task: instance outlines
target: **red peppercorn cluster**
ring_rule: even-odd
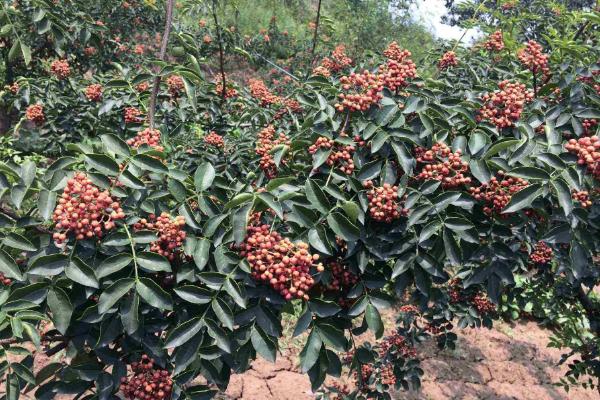
[[[210,145],[219,148],[223,148],[224,146],[224,141],[222,136],[213,131],[210,132],[210,133],[204,136],[203,141],[208,145]]]
[[[50,68],[51,72],[54,76],[60,80],[66,79],[70,74],[70,66],[67,60],[63,60],[57,59],[52,62]]]
[[[331,400],[344,400],[350,395],[351,391],[347,384],[336,382],[338,381],[333,381],[327,389],[328,398]]]
[[[595,119],[583,119],[582,123],[584,134],[585,135],[587,136],[593,134],[592,129],[593,129],[598,125],[598,121]]]
[[[598,179],[600,179],[600,138],[596,136],[584,137],[577,139],[570,139],[565,147],[568,151],[577,155],[578,157],[578,164],[582,166],[587,166],[588,172]]]
[[[206,34],[205,36],[204,34],[203,40],[204,44],[207,44],[208,45],[212,43],[212,39],[210,35]]]
[[[545,242],[539,241],[534,245],[534,250],[529,257],[530,261],[536,264],[540,265],[544,265],[548,263],[552,260],[554,254],[552,248],[548,246]]]
[[[458,64],[458,60],[454,51],[449,51],[445,53],[444,53],[438,63],[438,69],[443,70],[444,70],[450,67],[457,66]]]
[[[471,298],[471,303],[475,308],[480,315],[486,315],[492,313],[496,311],[496,307],[483,293],[478,293]]]
[[[0,284],[7,286],[11,285],[12,281],[11,279],[6,277],[3,273],[0,272]]]
[[[512,83],[506,80],[499,83],[499,89],[493,93],[484,94],[481,98],[484,104],[476,117],[477,121],[488,120],[499,128],[511,127],[520,117],[523,111],[525,104],[533,100],[534,96],[533,92],[526,90],[526,85],[519,83]]]
[[[87,86],[85,91],[85,95],[88,100],[92,101],[97,102],[101,101],[103,93],[103,89],[102,85],[98,84],[92,84],[88,86]]]
[[[366,111],[374,104],[378,103],[383,97],[382,93],[383,85],[379,75],[372,73],[365,69],[362,73],[352,73],[348,76],[343,76],[339,79],[343,89],[346,93],[339,93],[340,102],[335,105],[336,109],[341,112],[345,110],[354,111]]]
[[[465,294],[461,286],[459,278],[456,278],[449,281],[448,285],[449,287],[449,291],[450,303],[455,303],[466,302],[472,305],[477,310],[480,315],[485,315],[493,312],[496,310],[496,306],[488,299],[486,295],[480,292],[477,292],[473,294]],[[435,334],[436,329],[434,328],[431,332]]]
[[[170,96],[175,98],[180,96],[184,89],[184,82],[181,76],[176,75],[172,75],[167,78],[168,93],[169,91]]]
[[[138,132],[136,136],[127,140],[127,144],[135,148],[137,148],[145,144],[149,146],[158,151],[162,151],[165,149],[161,144],[161,132],[156,129],[146,128],[143,130]]]
[[[28,120],[35,123],[36,124],[40,125],[44,123],[45,119],[44,110],[42,105],[36,104],[34,105],[30,105],[26,110],[26,111],[25,115]]]
[[[594,70],[596,71],[592,71],[592,76],[581,76],[577,77],[577,80],[589,85],[593,87],[597,94],[600,94],[600,83],[596,83],[596,76],[600,75],[600,70]]]
[[[294,113],[298,113],[302,112],[302,107],[300,103],[294,99],[290,98],[283,98],[279,97],[278,100],[280,107],[277,111],[273,117],[276,121],[285,115],[288,111]]]
[[[549,56],[543,53],[543,48],[540,44],[533,40],[529,40],[525,45],[525,47],[519,50],[517,54],[520,62],[534,74],[540,72],[545,75],[549,74],[548,60]]]
[[[415,63],[410,59],[411,55],[411,52],[405,49],[401,49],[396,42],[392,42],[383,53],[388,59],[385,64],[379,68],[379,74],[382,85],[393,91],[408,86],[408,80],[416,77],[417,76]]]
[[[126,399],[133,400],[157,400],[170,399],[173,385],[173,382],[168,371],[160,368],[154,368],[154,360],[146,355],[143,355],[140,362],[134,362],[131,364],[132,376],[121,378],[120,390]]]
[[[259,164],[260,168],[264,171],[265,175],[270,179],[274,178],[277,174],[277,168],[273,156],[270,152],[275,146],[282,144],[290,144],[289,138],[283,133],[279,133],[276,139],[275,128],[271,125],[258,132],[258,142],[255,151],[261,158]]]
[[[572,194],[572,199],[580,203],[581,207],[586,208],[590,207],[592,205],[592,201],[590,200],[589,193],[588,191],[573,191]]]
[[[124,111],[124,117],[125,123],[138,123],[142,122],[142,118],[139,118],[142,114],[140,110],[136,108],[132,107],[126,107]]]
[[[267,282],[272,288],[280,293],[287,300],[298,299],[309,300],[308,292],[314,284],[314,280],[310,273],[311,266],[319,258],[318,254],[310,254],[308,245],[302,242],[292,243],[288,238],[284,238],[277,232],[271,232],[269,225],[248,226],[245,241],[238,247],[240,256],[245,257],[251,267],[253,279],[260,282]],[[319,273],[325,269],[320,263],[315,267]]]
[[[416,159],[418,163],[424,164],[420,173],[416,175],[415,179],[424,181],[429,180],[436,180],[441,182],[444,188],[455,188],[464,185],[468,185],[472,182],[470,177],[464,176],[469,172],[469,167],[467,162],[461,160],[462,153],[460,149],[453,153],[449,146],[442,142],[434,144],[430,150],[420,147],[416,149]]]
[[[483,46],[486,50],[493,51],[500,51],[504,49],[505,45],[503,40],[503,36],[502,31],[498,30],[491,34],[488,38],[483,44]]]
[[[269,90],[263,81],[259,79],[249,79],[248,83],[251,96],[260,101],[260,106],[264,107],[273,104],[280,102],[280,98]]]
[[[97,53],[97,49],[94,47],[89,46],[89,47],[84,48],[84,54],[89,57],[94,55]]]
[[[154,214],[150,214],[148,218],[141,218],[134,226],[134,230],[148,230],[157,232],[159,239],[151,243],[150,247],[150,251],[157,253],[165,257],[170,261],[174,261],[180,254],[183,243],[186,237],[186,232],[182,229],[185,225],[185,219],[182,215],[174,218],[167,212],[163,212],[157,218]]]
[[[325,137],[319,137],[314,144],[309,147],[309,154],[315,154],[319,149],[332,150],[325,163],[332,168],[337,167],[343,174],[351,175],[355,168],[352,156],[355,151],[355,147],[351,145],[344,145],[337,143],[332,139]]]
[[[515,177],[506,177],[503,171],[498,171],[498,177],[492,177],[488,183],[483,183],[479,188],[470,188],[469,190],[472,196],[477,200],[486,203],[483,210],[487,215],[491,215],[494,212],[501,212],[509,202],[513,194],[529,186],[529,182],[521,178]]]
[[[123,219],[125,215],[118,201],[113,200],[108,191],[102,191],[92,183],[85,173],[79,171],[73,178],[69,179],[63,193],[59,199],[53,214],[53,221],[55,225],[54,241],[59,245],[66,241],[68,233],[72,233],[77,240],[94,237],[101,238],[104,232],[113,229],[115,225],[114,220]]]
[[[339,260],[329,262],[327,266],[330,272],[330,279],[325,288],[327,292],[340,296],[337,300],[339,305],[343,307],[349,307],[354,303],[355,299],[350,299],[346,297],[347,293],[358,283],[359,277],[351,271],[351,270]]]
[[[238,94],[237,90],[229,84],[233,81],[228,79],[227,75],[226,78],[225,98],[227,99],[236,97]],[[223,80],[221,75],[220,75],[216,77],[215,82],[215,92],[220,96],[222,95],[223,87]]]
[[[149,89],[149,85],[148,82],[141,82],[136,86],[136,90],[141,93],[146,91]]]
[[[400,207],[398,196],[398,187],[386,183],[380,187],[374,187],[373,181],[367,181],[362,184],[366,189],[370,189],[367,193],[367,198],[369,202],[369,212],[372,219],[381,222],[389,223],[392,221],[408,214],[408,210]]]
[[[419,310],[416,306],[409,304],[407,304],[400,307],[399,310],[401,313],[414,314],[419,314]]]
[[[136,44],[134,48],[134,53],[138,55],[142,55],[145,53],[146,49],[146,47],[142,44]]]
[[[382,384],[392,386],[394,386],[396,382],[396,377],[394,373],[393,365],[390,363],[386,364],[380,368],[379,376]]]
[[[379,345],[380,349],[380,354],[382,357],[391,352],[392,353],[403,358],[416,358],[417,356],[416,350],[409,342],[405,337],[398,333],[397,333],[383,339]]]
[[[333,50],[331,58],[327,57],[323,58],[320,65],[313,70],[313,74],[317,75],[321,75],[327,77],[331,76],[332,73],[336,73],[348,67],[352,64],[352,59],[347,56],[345,52],[346,48],[344,44],[340,44]]]

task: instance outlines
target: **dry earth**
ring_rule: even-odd
[[[456,350],[439,350],[433,342],[426,342],[418,349],[424,371],[422,390],[416,393],[398,393],[393,397],[397,400],[599,400],[599,392],[574,387],[567,393],[561,388],[553,385],[563,374],[567,367],[557,365],[562,351],[547,347],[551,331],[541,328],[534,321],[517,324],[496,323],[494,329],[468,329],[457,332],[459,337]],[[308,375],[300,373],[296,367],[298,347],[296,343],[288,343],[286,350],[274,364],[261,359],[256,360],[249,371],[232,377],[227,391],[218,397],[224,400],[310,400],[316,397],[311,393]],[[59,361],[60,354],[52,360],[45,357],[36,357],[34,367],[36,372],[49,362]],[[70,400],[72,396],[60,396],[59,400]],[[0,398],[4,393],[4,387],[0,383]],[[33,399],[33,392],[21,398]]]
[[[458,332],[459,338],[456,350],[438,350],[433,342],[424,343],[419,350],[424,372],[422,390],[416,393],[397,393],[394,398],[400,400],[460,400],[464,399],[481,400],[600,400],[598,392],[573,387],[567,394],[562,388],[553,385],[565,372],[566,366],[557,366],[562,351],[546,347],[551,333],[532,321],[513,325],[498,323],[494,329],[469,329]],[[311,392],[308,377],[295,368],[296,357],[284,354],[273,364],[261,359],[255,361],[251,369],[243,374],[233,376],[229,387],[223,398],[229,400],[308,400],[316,398]]]

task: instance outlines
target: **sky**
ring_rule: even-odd
[[[462,36],[464,29],[454,26],[443,24],[441,19],[447,12],[444,0],[416,0],[410,7],[410,13],[416,21],[417,19],[432,32],[436,36],[443,39],[453,40],[457,40]],[[470,43],[473,39],[479,35],[478,29],[469,29],[463,39],[463,43]]]

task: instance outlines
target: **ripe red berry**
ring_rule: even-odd
[[[392,222],[394,220],[407,215],[409,210],[401,208],[399,199],[398,198],[398,187],[387,184],[387,183],[380,187],[374,187],[372,181],[367,181],[362,184],[367,190],[367,198],[369,202],[369,212],[371,217],[376,221],[388,223]]]
[[[86,87],[85,94],[86,98],[91,101],[97,102],[101,101],[102,97],[103,91],[102,85],[98,84],[93,84]]]
[[[137,148],[143,145],[147,145],[158,151],[162,151],[165,149],[161,144],[161,135],[160,131],[156,129],[147,128],[138,132],[136,136],[127,140],[127,144],[135,148]]]
[[[181,254],[181,250],[186,237],[186,232],[182,229],[185,225],[185,219],[182,215],[172,218],[169,213],[164,212],[158,217],[151,213],[148,218],[141,218],[134,226],[134,230],[148,230],[156,232],[158,239],[150,244],[150,251],[157,253],[165,257],[171,261],[175,261]]]
[[[469,164],[461,159],[461,151],[452,152],[451,148],[444,143],[440,143],[434,144],[430,150],[420,147],[416,149],[416,159],[419,164],[422,164],[421,170],[415,177],[415,179],[424,181],[429,180],[439,180],[444,188],[456,188],[463,185],[470,185],[472,179],[466,175],[469,171]]]
[[[29,121],[33,122],[38,125],[39,125],[43,124],[45,120],[44,109],[42,105],[38,104],[33,104],[35,105],[30,105],[26,110],[26,117]]]

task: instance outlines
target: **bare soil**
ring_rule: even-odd
[[[572,387],[568,393],[554,384],[565,374],[566,366],[558,366],[562,350],[547,347],[551,332],[538,326],[534,321],[516,324],[497,323],[494,329],[468,329],[457,332],[459,337],[456,350],[439,350],[433,341],[425,343],[418,348],[424,371],[421,391],[412,393],[395,393],[394,398],[398,400],[447,400],[451,399],[500,400],[600,400],[600,395],[597,391],[587,390],[581,387]],[[296,350],[287,351],[273,364],[261,359],[256,360],[249,371],[239,375],[233,375],[228,389],[222,397],[228,400],[308,400],[316,398],[311,391],[308,376],[300,373],[296,366],[297,358],[294,354]]]

